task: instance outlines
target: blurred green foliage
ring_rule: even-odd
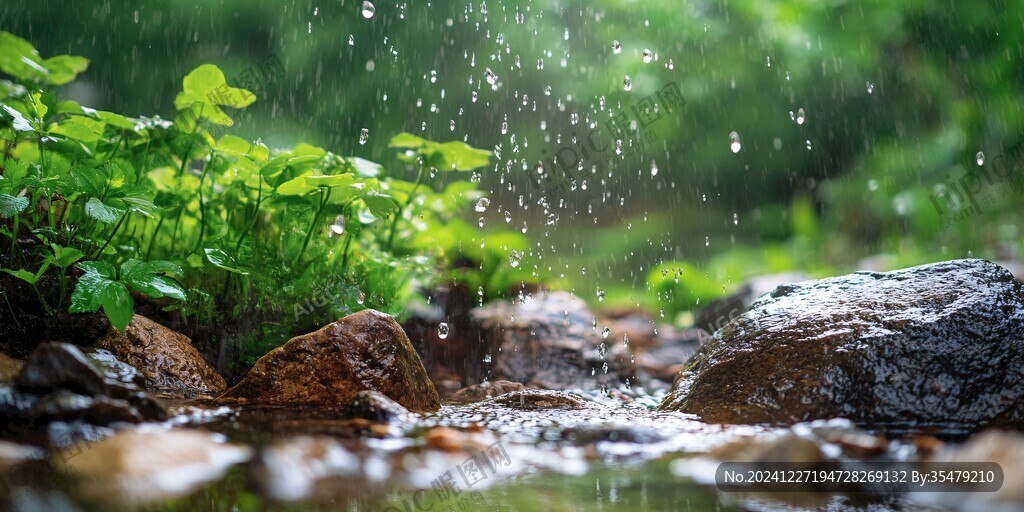
[[[79,53],[93,61],[89,75],[61,92],[113,112],[173,114],[168,101],[178,90],[177,78],[202,63],[214,63],[236,77],[273,55],[280,58],[285,72],[255,90],[260,99],[232,133],[273,146],[292,146],[302,141],[380,162],[389,159],[388,134],[406,132],[432,140],[462,140],[476,147],[495,148],[494,166],[472,177],[493,203],[483,216],[470,211],[462,224],[452,221],[445,250],[469,250],[464,238],[482,216],[487,225],[528,226],[519,272],[546,273],[592,302],[601,290],[606,300],[680,312],[754,274],[796,268],[817,276],[871,266],[884,268],[972,255],[1000,260],[1019,259],[1022,248],[1019,180],[1024,166],[1011,149],[1024,139],[1024,56],[1024,3],[1010,2],[696,0],[561,2],[378,2],[372,20],[360,16],[360,2],[254,2],[245,0],[76,3],[6,2],[0,8],[2,26],[34,41],[46,54]],[[680,85],[687,105],[651,125],[658,138],[606,170],[584,169],[578,184],[545,190],[531,186],[533,167],[595,126],[600,127],[673,81]],[[978,168],[979,151],[990,166],[1002,154],[1011,177],[986,183],[976,195],[982,208],[960,221],[931,199]],[[423,181],[443,191],[454,178],[440,173]],[[730,151],[730,132],[739,134],[742,150]],[[684,269],[678,288],[672,269]],[[365,146],[358,143],[363,128],[369,129]],[[416,170],[408,167],[403,177],[412,182]],[[651,63],[641,59],[644,48],[652,51]]]

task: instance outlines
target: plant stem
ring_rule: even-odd
[[[321,190],[321,199],[319,205],[313,220],[308,230],[301,249],[292,262],[292,267],[295,267],[303,255],[309,243],[321,216],[321,215],[327,204],[332,190],[331,188],[327,188],[326,193],[322,187]]]
[[[424,166],[425,165],[419,164],[415,184],[406,201],[395,213],[390,229],[387,245],[387,250],[391,251],[396,233],[398,221],[402,216],[406,208],[411,204],[422,181]]]
[[[202,186],[207,175],[214,162],[216,157],[211,157],[210,162],[205,166],[199,182],[198,190],[200,215],[200,228],[194,252],[199,250],[201,246],[205,231],[206,223],[206,215],[203,192]]]
[[[253,214],[252,220],[248,222],[237,242],[235,248],[236,255],[239,253],[241,245],[251,229],[253,229],[258,220],[262,197],[262,174],[260,174],[258,194],[255,205],[255,210]]]
[[[127,209],[122,215],[108,237],[105,242],[100,248],[92,257],[91,259],[95,260],[102,254],[105,249],[110,243],[112,239],[121,226],[128,216],[131,210]]]

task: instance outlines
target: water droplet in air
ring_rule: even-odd
[[[872,82],[868,81],[867,83],[866,81],[866,87],[867,91],[869,94],[873,93],[875,86]]]
[[[617,40],[614,40],[612,44],[613,54],[617,54],[621,53],[622,49],[621,43]]]
[[[611,332],[610,328],[609,327],[605,327],[602,331],[602,337],[604,338],[608,338]]]
[[[742,147],[739,134],[735,131],[730,132],[730,150],[734,153],[738,153]]]
[[[976,162],[978,166],[982,166],[984,164],[985,156],[983,152],[979,151],[976,155]]]
[[[431,70],[430,75],[430,82],[432,83],[436,83],[437,79],[437,74],[436,70]]]
[[[651,169],[650,167],[651,176],[653,177],[657,176],[658,172],[658,168],[656,163],[653,159],[651,162]]]
[[[363,1],[361,11],[362,15],[365,19],[369,19],[373,17],[375,13],[375,6],[369,1]]]
[[[810,140],[808,138],[805,143],[806,145],[807,150],[811,150],[812,148],[812,144]]]
[[[631,91],[632,85],[631,78],[627,75],[626,74],[623,80],[623,84],[624,90],[628,92]]]
[[[485,79],[490,85],[495,86],[498,78],[496,74],[495,74],[489,67],[485,69]]]
[[[348,38],[348,43],[350,46],[354,46],[354,37],[353,35],[349,35]]]
[[[510,252],[509,258],[509,262],[512,267],[515,268],[519,266],[521,258],[519,252],[514,249]]]
[[[510,223],[512,219],[512,216],[510,212],[506,210],[504,214],[504,216],[506,223]]]
[[[446,339],[450,333],[450,329],[449,325],[445,322],[441,322],[438,327],[438,335],[441,340]]]
[[[483,357],[483,362],[486,363],[491,363],[492,361],[492,356],[489,354],[488,354]]]
[[[359,137],[359,144],[361,145],[365,145],[368,139],[368,129],[364,128],[362,128]]]
[[[480,198],[477,202],[475,206],[475,212],[485,212],[490,204],[490,200],[487,198]]]
[[[734,212],[733,217],[733,221],[734,225],[738,225],[738,213]]]
[[[650,50],[645,48],[642,53],[642,59],[645,64],[650,63],[653,58],[653,54]]]
[[[799,108],[796,115],[796,119],[795,119],[798,125],[802,125],[804,123],[805,119],[805,112],[803,108],[801,108],[803,107]]]
[[[364,304],[366,300],[366,296],[364,292],[360,292],[357,297],[357,302],[360,306]]]
[[[345,219],[343,215],[337,215],[330,227],[330,236],[334,237],[337,236],[341,236],[344,232],[345,223]]]

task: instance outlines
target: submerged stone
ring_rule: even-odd
[[[204,359],[188,337],[165,327],[141,315],[135,315],[123,333],[113,329],[95,343],[97,348],[108,350],[118,359],[136,368],[145,380],[145,385],[150,390],[176,394],[215,393],[223,391],[226,387],[225,381]]]
[[[524,390],[504,394],[487,401],[486,403],[524,410],[547,409],[574,409],[587,406],[588,402],[583,398],[573,394],[563,392],[547,390]]]
[[[515,382],[501,380],[497,381],[486,382],[470,386],[460,389],[448,397],[447,401],[463,404],[477,402],[507,393],[526,389],[523,384]]]
[[[410,413],[406,408],[384,395],[376,391],[359,391],[342,409],[342,415],[347,418],[356,418],[379,422],[391,422],[404,421],[410,417]]]
[[[975,430],[986,425],[1024,426],[1024,290],[1009,272],[988,261],[973,259],[936,263],[886,273],[866,272],[778,287],[755,302],[750,310],[720,330],[690,359],[673,392],[662,402],[660,409],[693,413],[713,423],[793,423],[812,419],[845,417],[859,424],[885,428]]]
[[[228,391],[225,396],[245,399],[266,403],[302,403],[326,405],[341,405],[351,401],[359,391],[377,391],[414,412],[432,412],[441,408],[438,395],[410,341],[398,323],[389,315],[368,309],[345,317],[315,332],[296,337],[260,358],[240,383]]]

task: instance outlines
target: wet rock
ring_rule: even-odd
[[[921,493],[911,493],[912,500],[918,503],[949,509],[972,510],[1019,510],[1024,507],[1024,435],[1018,432],[1010,432],[995,430],[988,430],[969,438],[965,444],[958,446],[948,446],[939,450],[926,462],[962,463],[995,462],[1002,470],[1004,479],[1001,487],[996,492],[969,492],[974,486],[967,484],[961,484],[961,492]]]
[[[637,349],[642,349],[652,346],[656,340],[655,329],[656,325],[653,318],[648,311],[635,307],[620,308],[601,310],[598,315],[598,328],[608,327],[610,331],[609,339],[614,339],[621,342],[624,338],[628,340],[629,345]]]
[[[852,422],[844,419],[835,419],[831,420],[819,420],[798,426],[794,426],[794,430],[806,431],[816,439],[838,447],[842,454],[850,458],[862,460],[881,455],[887,452],[889,444],[887,439],[879,434],[873,434],[857,428]]]
[[[137,369],[145,380],[147,390],[178,394],[215,393],[223,391],[226,387],[224,379],[206,362],[188,337],[167,328],[141,315],[135,315],[123,333],[112,329],[94,345],[98,348],[108,350],[118,359]]]
[[[101,367],[86,356],[76,346],[60,343],[42,343],[35,349],[26,361],[15,381],[18,391],[42,395],[63,390],[94,399],[98,407],[111,411],[114,406],[127,405],[136,412],[140,419],[151,420],[166,420],[166,410],[151,397],[133,385],[107,376],[101,371]],[[83,405],[81,401],[64,394],[64,398],[52,399],[51,404],[63,403],[77,408]]]
[[[749,309],[756,299],[772,291],[778,286],[789,283],[795,283],[808,280],[808,275],[797,272],[786,272],[760,276],[747,280],[728,296],[710,301],[706,306],[697,310],[694,316],[694,327],[700,329],[709,336]]]
[[[481,383],[460,389],[448,397],[448,401],[455,403],[465,404],[478,402],[510,392],[525,390],[525,386],[519,383],[501,380]]]
[[[684,368],[684,364],[699,348],[702,341],[706,339],[705,333],[698,329],[678,329],[668,325],[663,325],[658,328],[657,341],[653,347],[640,353],[637,357],[637,365],[651,377],[663,382],[673,383],[680,372]],[[652,389],[653,382],[648,382],[648,387]]]
[[[28,413],[38,426],[56,421],[64,421],[81,420],[96,425],[107,425],[118,422],[133,423],[142,423],[144,419],[141,414],[126,401],[102,396],[91,397],[82,395],[63,389],[58,389],[41,397],[35,401]]]
[[[75,496],[86,501],[117,507],[132,507],[150,503],[185,494],[207,482],[220,478],[229,467],[248,460],[252,454],[249,448],[226,444],[220,436],[196,430],[177,429],[160,431],[122,430],[110,437],[94,443],[73,446],[54,455],[50,461],[58,471],[74,481]]]
[[[744,437],[714,448],[701,457],[716,460],[734,462],[783,462],[816,463],[826,460],[826,456],[815,441],[793,434],[789,433],[772,437]]]
[[[410,417],[410,413],[406,408],[377,391],[360,391],[342,408],[341,412],[343,416],[350,418],[356,418],[385,423],[407,421]]]
[[[11,382],[20,371],[23,364],[23,362],[19,360],[11,358],[3,353],[0,353],[0,384]]]
[[[293,338],[284,345],[263,356],[239,384],[229,390],[225,396],[269,403],[302,403],[337,405],[348,403],[359,391],[377,391],[415,412],[432,412],[441,408],[438,395],[413,347],[397,322],[391,316],[372,310],[364,310],[341,319],[315,332]]]
[[[493,380],[507,380],[547,389],[599,389],[603,387],[614,388],[635,383],[637,378],[636,365],[632,360],[633,348],[624,345],[620,336],[616,339],[603,337],[598,327],[594,326],[595,316],[581,299],[564,292],[547,292],[532,296],[520,295],[516,301],[495,301],[483,307],[474,309],[471,313],[479,330],[479,338],[485,350],[483,370]]]
[[[561,437],[566,440],[576,445],[587,445],[602,442],[620,442],[625,443],[648,444],[664,441],[666,437],[653,428],[647,427],[604,423],[600,424],[571,427],[561,430]]]
[[[688,363],[683,377],[661,405],[661,409],[688,412],[714,423],[790,423],[819,418],[846,417],[859,424],[891,428],[933,428],[971,431],[985,425],[1024,425],[1024,290],[1008,271],[984,260],[954,260],[885,273],[861,272],[843,276],[781,287],[758,300],[750,310],[717,332]]]
[[[548,390],[524,390],[507,393],[491,399],[484,403],[525,410],[550,409],[575,409],[587,406],[588,402],[584,399],[574,394]]]
[[[336,440],[326,436],[300,436],[289,439],[276,441],[261,451],[251,470],[252,477],[272,499],[283,501],[293,501],[310,497],[315,494],[318,484],[327,479],[343,479],[342,484],[349,482],[354,492],[357,486],[352,482],[362,473],[360,459]]]

